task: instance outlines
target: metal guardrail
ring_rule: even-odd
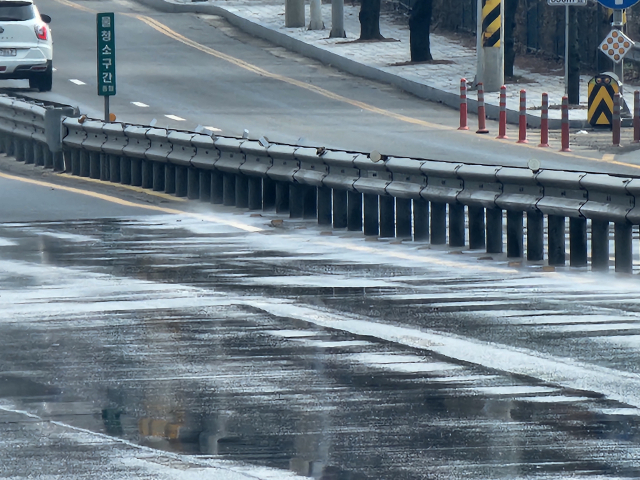
[[[0,149],[18,160],[101,180],[133,185],[212,203],[289,214],[291,218],[314,218],[321,224],[382,237],[396,237],[430,242],[435,245],[484,249],[491,254],[502,253],[505,247],[503,236],[506,217],[506,253],[508,258],[539,262],[545,259],[553,266],[566,265],[566,218],[569,218],[569,258],[571,266],[586,267],[589,261],[588,248],[591,243],[590,262],[593,269],[609,269],[610,223],[615,225],[615,270],[621,272],[632,272],[632,225],[640,225],[640,178],[628,178],[584,172],[571,172],[453,163],[423,159],[402,158],[271,143],[264,139],[254,140],[66,117],[56,125],[46,121],[48,111],[55,111],[59,117],[62,109],[38,106],[0,96]],[[55,142],[47,142],[47,138],[56,136],[55,129],[61,127],[63,156],[57,157]],[[545,253],[545,215],[547,236]]]

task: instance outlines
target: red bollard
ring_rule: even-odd
[[[507,114],[506,107],[506,97],[507,87],[503,85],[500,89],[500,102],[499,125],[499,135],[495,138],[500,139],[507,139],[508,137],[506,134]]]
[[[612,129],[613,142],[613,146],[620,147],[621,139],[621,114],[620,110],[621,102],[621,97],[619,93],[615,93],[613,100],[614,100],[613,104]]]
[[[484,98],[484,90],[483,83],[478,83],[478,129],[476,133],[481,134],[486,134],[490,132],[486,127],[486,114]]]
[[[462,78],[460,82],[460,126],[457,130],[469,130],[468,123],[468,117],[467,94],[467,82],[465,78]]]
[[[640,143],[640,91],[634,91],[634,115],[633,119],[634,135],[633,143]]]
[[[562,111],[561,140],[561,152],[569,152],[571,151],[569,147],[570,142],[569,135],[569,118],[568,99],[567,95],[562,98]]]
[[[520,92],[520,98],[519,121],[519,138],[517,143],[528,143],[527,136],[527,130],[526,107],[526,90],[522,89]]]
[[[548,118],[549,102],[547,93],[543,93],[542,96],[541,124],[541,139],[539,147],[549,147],[548,138],[549,140],[548,129]]]

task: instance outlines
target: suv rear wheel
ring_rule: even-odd
[[[52,90],[52,67],[50,64],[48,68],[44,73],[37,74],[29,79],[29,84],[30,88],[38,89],[41,92],[47,92]]]

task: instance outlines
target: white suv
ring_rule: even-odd
[[[32,0],[0,0],[0,79],[28,79],[30,88],[35,88],[42,92],[52,90],[52,57],[53,53],[51,32],[48,24],[51,20],[50,16],[40,14]]]

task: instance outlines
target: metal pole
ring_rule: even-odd
[[[619,63],[613,62],[613,70],[617,77],[620,83],[620,95],[623,96],[623,85],[624,81],[623,74],[623,65],[624,63],[622,59]],[[623,26],[623,10],[619,9],[613,10],[613,18],[612,27],[622,30]]]
[[[110,121],[110,109],[109,96],[104,96],[104,103],[105,119],[105,123],[109,123]]]
[[[331,4],[332,12],[332,28],[329,37],[332,38],[345,38],[346,34],[344,28],[344,0],[332,0]]]
[[[569,34],[570,20],[569,5],[565,5],[565,61],[564,65],[565,71],[565,95],[568,95],[568,91],[569,79],[568,80],[569,72]]]

